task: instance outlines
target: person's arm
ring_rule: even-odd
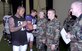
[[[80,30],[80,27],[76,25],[79,25],[77,23],[71,28],[73,29],[69,32],[68,33],[70,37],[71,40],[73,41],[77,41],[77,32],[81,31]]]
[[[60,45],[59,44],[60,32],[60,22],[59,21],[55,23],[56,25],[54,28],[55,34],[55,38],[54,36],[56,46]]]
[[[23,24],[17,27],[15,27],[14,19],[11,17],[9,20],[9,22],[10,32],[14,32],[19,30],[26,25],[24,21]]]

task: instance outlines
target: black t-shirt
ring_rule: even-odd
[[[24,27],[19,30],[15,32],[12,32],[12,44],[14,45],[18,45],[16,46],[27,44],[27,40],[26,31]],[[26,20],[25,19],[21,17],[22,18],[16,18],[18,17],[14,16],[13,17],[15,25],[15,27],[17,27],[21,25],[23,23],[21,22]]]

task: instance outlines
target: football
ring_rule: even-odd
[[[27,23],[26,28],[28,30],[33,30],[33,26],[32,23]]]

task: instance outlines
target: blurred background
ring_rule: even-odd
[[[46,12],[48,9],[52,9],[52,8],[55,9],[58,16],[58,18],[62,26],[64,21],[68,17],[68,11],[69,11],[71,3],[75,1],[78,1],[78,0],[0,0],[0,51],[13,51],[11,50],[12,49],[10,45],[8,45],[8,43],[5,42],[2,37],[3,37],[3,24],[2,24],[2,21],[3,21],[3,16],[4,16],[10,13],[14,15],[16,13],[16,10],[18,6],[24,6],[25,9],[27,10],[25,11],[25,15],[29,14],[30,13],[31,9],[36,9],[37,11],[44,10]],[[67,46],[66,46],[66,44],[63,42],[63,40],[60,40],[61,42],[60,42],[60,49],[61,51],[69,51],[66,49]],[[79,0],[79,1],[82,1],[82,0]],[[35,49],[35,48],[34,49]],[[36,51],[36,50],[35,51]]]

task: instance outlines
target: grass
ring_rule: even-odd
[[[12,51],[12,45],[11,44],[7,44],[9,43],[3,39],[5,38],[3,36],[0,42],[0,51]],[[33,51],[37,51],[34,45],[33,47]],[[28,50],[26,51],[29,51],[29,47]]]
[[[0,51],[12,51],[12,49],[11,45],[8,44],[8,42],[3,40],[3,36],[0,42]]]
[[[9,45],[7,41],[4,41],[3,36],[0,42],[0,51],[12,51],[12,45]],[[60,43],[59,47],[60,51],[69,51],[67,49],[69,45],[66,46],[66,45],[62,40],[60,37]],[[33,50],[33,51],[37,51],[34,45]],[[28,50],[26,51],[29,51],[29,47]]]

